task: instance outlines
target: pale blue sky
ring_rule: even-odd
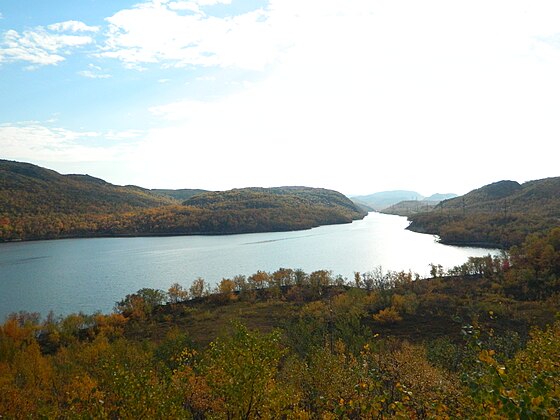
[[[500,179],[527,180],[559,175],[555,150],[560,139],[560,2],[555,1],[359,0],[195,0],[189,1],[3,0],[0,4],[0,158],[32,162],[65,173],[88,173],[118,184],[134,184],[146,187],[224,189],[247,186],[303,185],[331,188],[353,195],[392,189],[414,189],[426,195],[438,192],[463,192]]]

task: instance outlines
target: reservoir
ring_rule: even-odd
[[[497,250],[448,246],[437,243],[435,236],[416,233],[406,230],[409,221],[404,217],[375,213],[371,213],[362,220],[349,224],[325,226],[303,231],[247,234],[223,236],[193,236],[74,239],[0,244],[0,323],[8,313],[20,311],[39,312],[44,316],[51,310],[59,316],[75,312],[93,313],[97,311],[111,312],[116,302],[142,288],[157,288],[166,291],[172,283],[178,282],[187,289],[195,278],[202,277],[213,286],[223,278],[230,278],[238,274],[249,275],[261,270],[272,272],[280,268],[302,269],[308,273],[324,269],[353,280],[354,272],[366,272],[380,267],[385,271],[412,271],[426,277],[430,272],[430,263],[440,264],[447,269],[466,262],[469,256],[496,254]]]

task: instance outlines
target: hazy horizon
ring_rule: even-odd
[[[290,0],[126,0],[100,3],[93,0],[36,2],[24,0],[0,4],[0,87],[3,99],[0,103],[0,158],[29,162],[64,173],[88,174],[118,185],[137,185],[146,188],[194,188],[221,190],[251,186],[301,185],[328,188],[353,196],[400,189],[414,190],[426,196],[439,193],[463,194],[487,184],[503,180],[526,181],[556,176],[556,154],[549,151],[560,137],[560,79],[560,3],[553,1],[506,1],[406,0],[391,2],[356,0],[302,1]]]
[[[261,185],[257,183],[250,185],[239,185],[224,189],[218,189],[214,190],[195,185],[190,185],[173,188],[166,186],[147,187],[139,184],[130,184],[116,183],[117,186],[134,186],[147,189],[162,190],[171,190],[190,189],[195,190],[197,189],[211,191],[225,191],[231,189],[256,188],[292,187],[296,186],[303,187],[334,189],[323,185],[305,185],[300,183],[276,185]],[[373,195],[373,194],[389,192],[404,192],[408,191],[417,193],[421,195],[425,198],[438,194],[442,195],[449,194],[463,195],[473,190],[461,192],[451,191],[432,191],[426,192],[412,186],[398,187],[381,190],[367,190],[357,193],[335,190],[351,198],[355,197]],[[105,181],[112,183],[108,180],[92,174],[83,172],[61,172],[51,167],[44,167],[47,169],[54,170],[63,175],[86,175],[102,179]],[[509,180],[518,182],[522,184],[529,181],[533,181],[533,179],[523,181]],[[504,178],[490,182],[490,184],[497,182],[504,181]],[[489,184],[484,184],[473,188],[474,190]],[[24,163],[36,164],[30,161],[18,161]]]

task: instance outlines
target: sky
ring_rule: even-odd
[[[251,186],[301,185],[330,188],[352,196],[396,189],[415,190],[425,195],[453,192],[460,194],[506,178],[520,182],[560,175],[557,153],[560,136],[560,1],[508,0],[176,0],[0,0],[0,158],[34,163],[64,173],[86,173],[120,185],[132,184],[148,188],[198,188],[217,190]]]

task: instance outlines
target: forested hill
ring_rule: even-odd
[[[276,231],[299,230],[329,224],[347,223],[364,217],[367,213],[361,210],[345,196],[333,190],[303,187],[279,187],[275,188],[248,188],[199,194],[185,201],[182,205],[203,214],[213,214],[212,223],[205,223],[200,230],[209,233],[234,233]]]
[[[408,217],[409,216],[418,213],[423,213],[431,211],[436,207],[439,202],[438,201],[420,200],[422,201],[414,200],[406,200],[393,205],[382,210],[381,209],[381,213],[397,215]]]
[[[438,234],[444,243],[465,244],[486,244],[507,247],[521,243],[527,234],[546,231],[551,228],[560,226],[560,177],[531,181],[521,184],[514,181],[500,181],[472,191],[463,196],[444,201],[437,205],[432,212],[409,216],[411,222],[410,230]]]
[[[116,186],[99,179],[84,175],[65,175],[30,164],[0,160],[0,241],[65,238],[73,237],[207,234],[224,234],[254,232],[297,230],[328,224],[348,223],[365,215],[346,197],[334,191],[301,187],[287,187],[268,189],[256,188],[210,193],[199,190],[149,190],[133,186]],[[190,197],[182,204],[181,197]]]
[[[135,186],[115,186],[100,179],[85,175],[62,175],[54,171],[30,164],[4,160],[0,160],[0,213],[9,216],[46,214],[51,213],[76,214],[122,212],[173,204],[178,202],[170,198],[153,194],[149,191]]]
[[[197,189],[179,189],[175,190],[171,189],[151,189],[150,191],[155,194],[166,197],[181,201],[187,200],[195,195],[208,192],[207,190]]]
[[[352,201],[342,194],[332,190],[304,187],[277,187],[273,188],[250,188],[236,189],[220,192],[209,192],[197,195],[187,200],[182,204],[216,210],[262,209],[267,208],[318,206],[337,208],[341,211],[359,218],[362,213]]]

